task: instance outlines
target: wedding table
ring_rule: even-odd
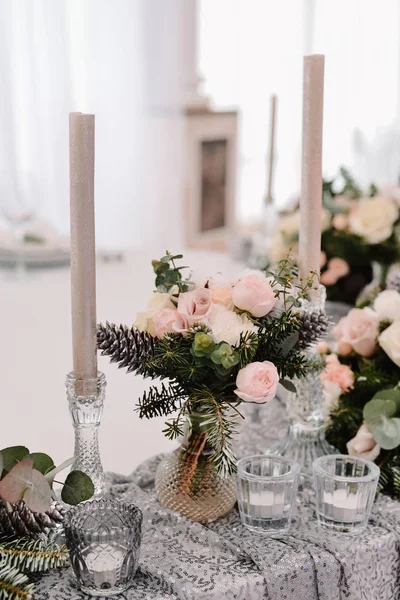
[[[154,475],[161,453],[170,451],[174,447],[161,434],[164,418],[140,421],[133,409],[137,399],[147,383],[139,378],[119,372],[106,358],[100,359],[99,367],[107,374],[108,388],[100,436],[101,452],[105,469],[114,472],[108,475],[109,494],[136,503],[144,512],[140,566],[132,588],[122,596],[129,600],[259,600],[334,600],[348,598],[356,600],[395,600],[400,597],[399,586],[400,504],[381,495],[375,503],[371,523],[365,532],[357,536],[335,534],[317,529],[312,500],[299,500],[291,533],[276,539],[254,535],[242,526],[236,509],[215,523],[205,526],[191,522],[159,505],[154,496]],[[20,282],[5,276],[0,279],[0,312],[2,339],[0,358],[3,373],[1,447],[23,443],[33,450],[47,451],[58,463],[72,454],[73,434],[64,391],[64,379],[71,365],[69,270],[40,271]],[[162,250],[150,252],[132,253],[119,263],[98,263],[98,319],[131,324],[137,312],[145,307],[154,284],[150,260],[163,254]],[[237,451],[238,456],[261,452],[282,435],[285,427],[285,411],[280,401],[276,400],[265,407],[246,407],[246,420],[242,424]],[[66,568],[38,578],[35,600],[81,600],[85,597],[76,586],[71,569]],[[185,262],[193,267],[197,280],[219,270],[232,278],[241,267],[226,255],[208,252],[186,251]]]
[[[143,535],[139,568],[133,586],[122,596],[127,600],[247,600],[395,600],[400,597],[400,558],[399,554],[400,534],[400,503],[380,495],[374,506],[371,522],[366,531],[355,536],[317,529],[312,499],[299,498],[292,528],[288,535],[273,538],[254,534],[242,527],[236,508],[224,518],[206,526],[195,523],[159,505],[154,494],[154,473],[161,456],[157,456],[144,462],[128,477],[112,474],[107,477],[111,496],[134,502],[143,510]],[[269,444],[281,435],[285,427],[284,406],[278,401],[273,401],[269,406],[246,408],[246,420],[242,426],[237,449],[238,456],[265,451]],[[41,577],[37,584],[36,600],[82,600],[86,597],[77,588],[71,569],[67,568]]]

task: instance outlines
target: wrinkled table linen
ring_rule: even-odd
[[[400,600],[400,503],[382,495],[375,502],[371,521],[366,531],[355,536],[318,529],[312,499],[299,496],[290,534],[275,538],[253,534],[241,525],[237,509],[218,521],[206,526],[195,523],[163,507],[157,502],[154,492],[154,474],[161,457],[157,456],[145,462],[128,477],[108,473],[109,494],[116,498],[135,503],[143,512],[143,535],[139,568],[132,587],[119,598],[135,600],[340,600],[349,598],[356,600]],[[276,399],[268,406],[246,408],[246,419],[242,425],[237,448],[238,457],[265,451],[271,443],[283,435],[286,426],[284,405]],[[37,578],[35,600],[82,600],[87,597],[77,587],[71,568],[65,568]]]

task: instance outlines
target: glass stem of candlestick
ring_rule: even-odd
[[[312,487],[312,466],[315,458],[337,452],[325,439],[325,400],[320,377],[321,369],[317,366],[310,369],[305,377],[294,381],[296,388],[296,393],[291,393],[288,400],[289,428],[285,438],[266,452],[279,455],[300,464],[301,470],[300,485],[306,489]],[[303,310],[308,312],[324,309],[325,305],[326,292],[324,286],[320,286],[313,296],[305,305]],[[304,352],[310,361],[315,360],[316,349],[313,345]]]
[[[74,461],[72,469],[82,471],[91,477],[95,490],[94,497],[101,497],[105,491],[105,479],[99,451],[98,434],[103,408],[105,393],[106,381],[104,373],[99,373],[97,378],[77,378],[71,373],[67,375],[66,384],[69,408],[75,432],[75,438]]]

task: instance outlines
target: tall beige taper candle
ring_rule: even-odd
[[[72,307],[73,372],[76,378],[97,378],[96,310],[96,276],[95,253],[94,183],[94,141],[95,119],[94,115],[78,113],[70,113],[70,198],[71,220],[71,283]]]
[[[324,55],[319,55],[304,56],[303,91],[302,176],[302,184],[300,210],[299,255],[300,279],[304,281],[312,271],[319,273],[320,269],[321,237],[322,185],[322,145],[323,111],[324,71]],[[315,278],[314,283],[318,283]]]
[[[270,139],[268,161],[268,180],[266,202],[268,204],[273,202],[273,197],[272,193],[273,185],[274,168],[275,162],[275,141],[276,119],[277,95],[271,95],[270,116]]]

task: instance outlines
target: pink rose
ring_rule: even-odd
[[[235,306],[242,310],[247,311],[255,317],[264,317],[273,309],[277,301],[274,291],[267,278],[260,272],[251,272],[241,276],[234,285],[232,291],[232,299]]]
[[[381,449],[374,439],[373,436],[368,429],[366,424],[362,424],[355,437],[347,443],[347,448],[349,455],[359,457],[373,461],[378,457]]]
[[[173,333],[171,332],[181,333],[187,330],[187,325],[182,315],[179,314],[176,309],[166,308],[160,311],[154,315],[153,319],[156,335],[158,338],[162,338],[166,333]]]
[[[339,279],[344,277],[349,274],[350,270],[349,264],[344,260],[335,256],[334,258],[330,259],[327,266],[327,270],[322,274],[320,280],[323,285],[334,285]]]
[[[326,367],[321,374],[321,379],[324,384],[327,381],[338,384],[342,392],[347,392],[354,386],[354,373],[348,365],[341,364],[336,354],[330,354],[326,359]]]
[[[279,374],[274,364],[269,361],[262,362],[254,362],[241,369],[238,374],[236,380],[237,388],[234,393],[243,400],[249,402],[264,403],[273,399],[276,393],[277,386],[279,382]]]
[[[232,293],[231,288],[223,287],[211,287],[212,303],[228,307],[232,304]]]
[[[317,352],[320,354],[327,354],[329,351],[329,347],[328,343],[324,341],[320,341],[317,345]]]
[[[177,310],[187,323],[189,327],[196,323],[205,321],[211,313],[212,303],[212,298],[211,291],[207,288],[201,287],[203,288],[197,288],[192,291],[184,292],[179,295]]]
[[[342,214],[336,214],[333,218],[332,223],[333,227],[338,230],[342,231],[346,229],[348,225],[348,219],[346,215]]]
[[[338,341],[338,351],[342,354],[348,354],[350,348],[362,356],[367,357],[371,356],[376,351],[376,342],[379,332],[379,319],[375,312],[368,308],[358,309],[356,308],[349,311],[348,315],[342,318],[337,325],[332,331]]]

